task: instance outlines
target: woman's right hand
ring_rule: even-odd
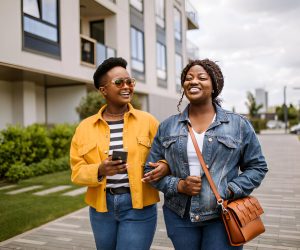
[[[199,194],[201,190],[201,180],[200,176],[189,176],[185,179],[181,179],[178,184],[177,188],[179,193],[182,193],[190,196],[194,196]]]
[[[116,174],[122,174],[126,173],[128,164],[126,163],[122,163],[122,160],[112,160],[112,158],[110,155],[108,158],[103,161],[100,165],[98,169],[98,176],[112,176]]]

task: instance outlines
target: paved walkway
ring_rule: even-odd
[[[260,250],[264,249],[295,250],[300,250],[300,143],[296,136],[279,134],[273,135],[264,134],[260,136],[260,140],[269,165],[270,170],[263,184],[255,193],[259,199],[265,211],[263,218],[266,228],[266,232],[261,236],[247,244],[244,249],[248,250],[253,249]],[[8,240],[4,242],[0,243],[0,249],[43,249],[56,250],[69,249],[76,250],[95,249],[95,246],[89,222],[88,213],[88,209],[86,208],[80,210]],[[158,225],[153,244],[151,249],[156,250],[168,250],[173,249],[172,245],[167,237],[162,215],[161,204],[159,204],[159,218]]]

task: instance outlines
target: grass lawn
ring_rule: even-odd
[[[79,187],[72,184],[70,180],[70,170],[37,177],[21,181],[17,185],[17,187],[5,190],[0,190],[0,223],[1,227],[0,234],[0,242],[4,240],[55,219],[85,206],[84,199],[84,194],[73,197],[63,196],[61,194]],[[43,196],[38,196],[31,194],[37,191],[57,186],[58,185],[72,185],[72,188],[56,193],[50,194]],[[43,188],[34,190],[24,193],[13,195],[7,195],[6,192],[19,188],[27,187],[33,185],[43,185]],[[2,181],[1,186],[5,185]]]

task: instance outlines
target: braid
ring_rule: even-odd
[[[180,106],[182,102],[184,95],[184,91],[183,91],[180,99],[177,105],[177,109],[179,113],[181,113]]]

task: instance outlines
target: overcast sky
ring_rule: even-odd
[[[200,48],[200,58],[209,58],[219,62],[225,77],[225,82],[224,89],[222,93],[223,103],[223,107],[231,110],[233,106],[237,112],[248,112],[245,104],[247,91],[254,93],[255,88],[263,88],[268,91],[269,99],[269,106],[280,105],[283,103],[283,87],[287,85],[287,103],[292,103],[299,106],[300,96],[300,91],[292,88],[300,86],[300,0],[190,0],[193,5],[197,10],[199,15],[199,22],[200,30],[188,31],[188,38]]]

